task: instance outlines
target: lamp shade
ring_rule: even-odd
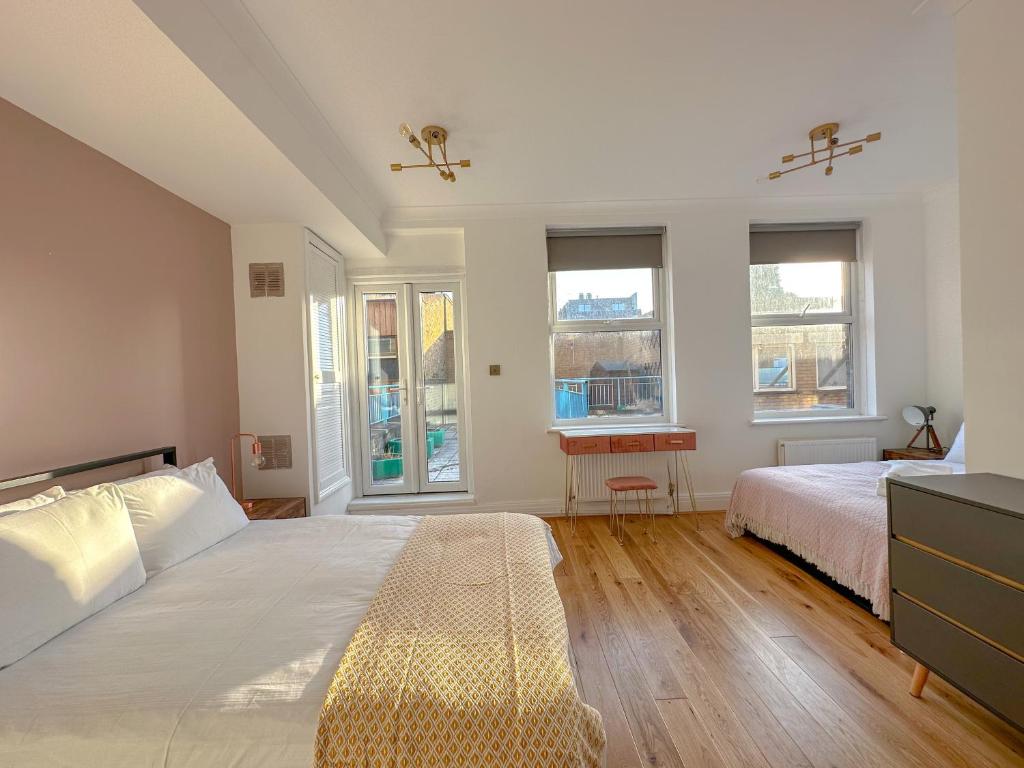
[[[902,409],[902,416],[905,421],[912,426],[919,427],[929,424],[936,410],[934,406],[908,405]]]

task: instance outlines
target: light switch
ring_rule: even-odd
[[[501,376],[501,368],[500,364],[491,364],[489,367],[489,372],[491,376]]]

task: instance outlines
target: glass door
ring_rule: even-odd
[[[467,489],[465,431],[463,427],[463,367],[458,284],[453,283],[424,283],[412,285],[417,342],[416,357],[418,446],[422,446],[419,461],[420,491],[462,491]]]
[[[459,290],[458,283],[423,283],[413,284],[362,286],[357,292],[357,304],[360,308],[360,369],[362,414],[363,488],[365,494],[387,494],[465,491],[468,487],[464,417],[463,364]]]
[[[415,462],[410,467],[405,437],[416,433],[413,424],[415,416],[410,408],[407,350],[407,286],[364,287],[359,290],[361,402],[363,415],[362,436],[364,493],[370,494],[414,492],[418,484]]]

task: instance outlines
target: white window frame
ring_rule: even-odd
[[[848,325],[850,345],[849,364],[854,365],[855,386],[853,408],[817,409],[756,410],[752,408],[753,419],[757,421],[777,419],[791,419],[812,418],[817,420],[832,418],[847,418],[864,415],[863,404],[865,400],[865,361],[861,352],[862,347],[860,339],[861,317],[862,310],[857,289],[861,279],[861,260],[851,262],[842,262],[845,266],[843,298],[843,310],[838,312],[818,312],[801,315],[797,313],[751,314],[751,328],[778,326],[823,325]],[[754,370],[753,376],[756,383],[756,359],[753,355],[753,334],[751,334],[752,359]],[[784,390],[758,390],[754,394],[765,394],[773,391],[780,392]],[[829,388],[815,388],[823,391]]]
[[[836,343],[831,343],[815,342],[816,381],[817,390],[822,391],[836,391],[849,389],[847,384],[831,385],[821,385],[820,353],[820,349],[824,347],[836,347]],[[849,365],[849,359],[846,364]]]
[[[759,381],[759,371],[757,353],[752,343],[751,349],[752,363],[753,391],[756,393],[789,393],[796,392],[796,379],[795,362],[796,358],[795,349],[795,345],[791,343],[780,342],[770,344],[765,346],[786,347],[789,364],[789,378],[791,386],[783,388],[773,387],[761,387]]]
[[[557,272],[548,272],[549,304],[549,403],[552,425],[556,427],[671,423],[670,405],[672,401],[673,381],[670,358],[666,349],[670,336],[665,314],[664,285],[664,267],[650,267],[652,274],[652,290],[653,308],[652,317],[647,318],[592,320],[558,320],[557,291]],[[592,416],[579,419],[556,419],[554,389],[556,381],[554,339],[555,333],[574,333],[655,330],[660,331],[662,392],[662,413],[657,415],[622,415]]]

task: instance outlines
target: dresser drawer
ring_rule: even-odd
[[[562,450],[566,453],[572,455],[580,455],[610,453],[610,449],[609,436],[593,436],[589,437],[563,437],[563,441]]]
[[[904,598],[893,594],[892,615],[892,641],[899,647],[906,650],[928,667],[953,683],[1019,727],[1024,727],[1024,696],[1019,695],[1024,688],[1024,664],[1012,657]]]
[[[1020,583],[1024,583],[1024,521],[1016,517],[896,484],[890,483],[888,493],[892,535],[911,540]]]
[[[1020,655],[1024,655],[1024,592],[969,570],[936,556],[891,539],[890,555],[892,588],[919,601]]]
[[[649,452],[655,450],[654,445],[654,435],[650,434],[634,434],[630,435],[616,435],[611,438],[611,452],[616,453]]]
[[[655,433],[654,438],[655,450],[660,451],[687,450],[696,450],[696,433]]]

